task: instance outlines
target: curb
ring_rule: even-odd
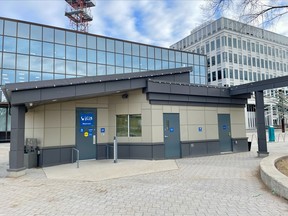
[[[261,178],[265,185],[271,189],[272,193],[274,193],[288,200],[288,177],[277,170],[275,166],[276,162],[280,160],[288,157],[286,152],[286,154],[282,154],[272,155],[265,158],[260,162],[260,174]]]

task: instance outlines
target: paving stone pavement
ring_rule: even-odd
[[[222,215],[262,215],[282,215],[288,215],[288,201],[276,196],[264,186],[259,177],[259,163],[261,159],[257,157],[256,151],[252,150],[251,152],[192,158],[176,159],[179,169],[175,170],[100,181],[84,181],[48,179],[42,169],[29,169],[25,176],[16,179],[4,178],[8,162],[0,159],[0,215],[78,215],[146,215],[174,215],[202,215],[207,216]]]

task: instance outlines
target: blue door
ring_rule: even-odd
[[[231,134],[230,116],[230,114],[218,114],[218,126],[219,136],[220,148],[221,152],[228,152],[232,151]]]
[[[167,114],[163,114],[163,132],[164,136],[165,154],[165,158],[180,158],[180,133],[179,114],[177,113],[165,113]]]
[[[76,147],[79,151],[79,157],[81,160],[90,159],[96,159],[96,121],[96,115],[97,117],[96,109],[90,108],[76,108]]]

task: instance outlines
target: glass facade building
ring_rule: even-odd
[[[0,84],[4,85],[8,83],[70,78],[89,76],[106,75],[176,68],[191,66],[193,69],[190,74],[190,82],[197,84],[207,84],[206,78],[207,71],[206,67],[207,61],[205,55],[137,43],[133,42],[65,29],[17,20],[14,20],[0,17]],[[8,111],[4,96],[1,93],[0,116],[0,140],[9,140],[10,123]]]

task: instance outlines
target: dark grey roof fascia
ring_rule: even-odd
[[[281,77],[273,78],[261,81],[253,82],[241,85],[234,86],[230,87],[230,95],[238,95],[250,93],[257,91],[261,91],[271,89],[286,87],[288,86],[288,76],[283,76]]]
[[[126,91],[134,89],[146,88],[148,78],[159,78],[168,79],[174,77],[175,81],[177,76],[181,76],[185,74],[189,78],[189,72],[193,69],[190,67],[186,67],[184,68],[173,69],[154,71],[133,73],[127,74],[121,74],[104,76],[90,77],[56,80],[42,81],[22,83],[8,84],[2,87],[2,91],[6,93],[7,99],[13,105],[26,104],[32,103],[35,105],[52,102],[85,98],[97,96]]]

